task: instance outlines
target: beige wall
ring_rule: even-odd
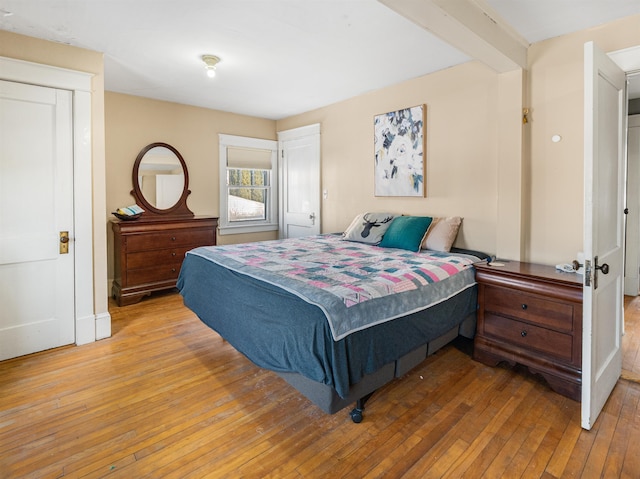
[[[358,213],[366,211],[388,211],[406,214],[443,216],[456,215],[464,217],[463,226],[456,245],[495,252],[497,213],[497,153],[498,75],[479,63],[473,62],[425,76],[278,122],[278,131],[313,123],[321,123],[322,173],[322,188],[327,190],[329,196],[322,203],[322,231],[327,232],[342,231]],[[373,117],[377,114],[409,107],[418,104],[427,104],[426,198],[395,198],[374,196]]]
[[[130,193],[132,189],[132,168],[140,149],[151,143],[162,142],[170,144],[181,153],[188,168],[190,194],[187,201],[189,208],[197,215],[219,216],[219,197],[218,170],[219,166],[218,137],[220,133],[276,140],[275,121],[167,102],[109,92],[105,92],[106,163],[106,211],[107,217],[119,207],[133,204],[134,200]],[[230,235],[218,237],[219,244],[275,238],[275,233],[257,235]],[[113,278],[112,237],[109,230],[108,238],[109,278]]]
[[[464,217],[462,232],[455,245],[496,253],[508,233],[509,217],[498,219],[498,206],[506,194],[518,201],[519,191],[509,191],[509,183],[521,184],[520,205],[511,209],[522,214],[522,220],[513,218],[512,230],[522,230],[522,249],[519,259],[516,253],[506,254],[508,258],[551,264],[573,260],[583,244],[583,44],[591,40],[608,52],[640,44],[640,16],[634,16],[602,26],[531,45],[529,52],[529,70],[525,76],[523,88],[530,111],[529,124],[506,131],[505,126],[521,120],[521,115],[514,115],[502,102],[505,78],[476,63],[469,63],[280,121],[277,126],[279,131],[317,122],[322,123],[322,187],[328,190],[329,196],[323,203],[323,231],[341,231],[354,215],[365,210],[388,210],[410,214],[459,215]],[[377,198],[373,194],[372,120],[375,114],[419,104],[427,104],[427,197],[423,199]],[[519,168],[505,162],[503,148],[520,134],[520,139],[508,149],[518,155]],[[563,136],[561,143],[551,143],[552,134]],[[517,94],[510,94],[514,102],[518,101]]]
[[[99,315],[108,311],[106,239],[105,230],[105,173],[104,81],[103,54],[57,43],[49,42],[0,30],[0,56],[60,67],[95,74],[92,78],[92,95],[91,99],[92,115],[92,148],[94,235],[94,312]]]
[[[578,251],[582,251],[583,237],[583,220],[584,88],[584,74],[583,47],[585,42],[594,41],[602,51],[608,52],[640,45],[640,14],[599,27],[552,39],[532,45],[528,51],[529,75],[531,146],[530,180],[530,206],[527,233],[527,259],[537,262],[558,263],[573,259]],[[551,142],[551,136],[558,133],[563,139],[558,143]]]

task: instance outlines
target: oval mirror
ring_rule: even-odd
[[[147,212],[154,214],[191,214],[186,205],[186,198],[189,193],[188,186],[188,174],[186,164],[178,151],[170,145],[163,143],[153,143],[142,149],[135,161],[133,171],[133,189],[132,193],[141,207]]]

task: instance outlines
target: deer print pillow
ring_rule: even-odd
[[[351,224],[343,234],[343,240],[353,241],[376,245],[380,243],[384,235],[392,221],[397,215],[390,213],[380,213],[370,212],[357,215],[354,219]]]

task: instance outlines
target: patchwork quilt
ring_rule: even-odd
[[[453,296],[475,284],[472,257],[448,253],[422,251],[417,253],[399,249],[385,248],[342,240],[340,236],[331,234],[307,237],[223,246],[199,247],[187,253],[197,255],[231,270],[275,285],[322,309],[328,320],[333,339],[337,341],[356,331],[409,314],[426,309]]]

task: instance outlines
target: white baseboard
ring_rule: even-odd
[[[79,319],[76,324],[76,344],[78,345],[87,344],[98,340],[107,338],[111,336],[111,317],[108,312],[104,312],[97,315],[90,315]]]
[[[96,337],[95,319],[95,315],[90,315],[77,319],[76,324],[76,344],[79,345],[90,343],[95,341]]]
[[[96,318],[95,328],[96,340],[104,339],[111,337],[111,317],[108,312],[104,312],[97,315]]]

